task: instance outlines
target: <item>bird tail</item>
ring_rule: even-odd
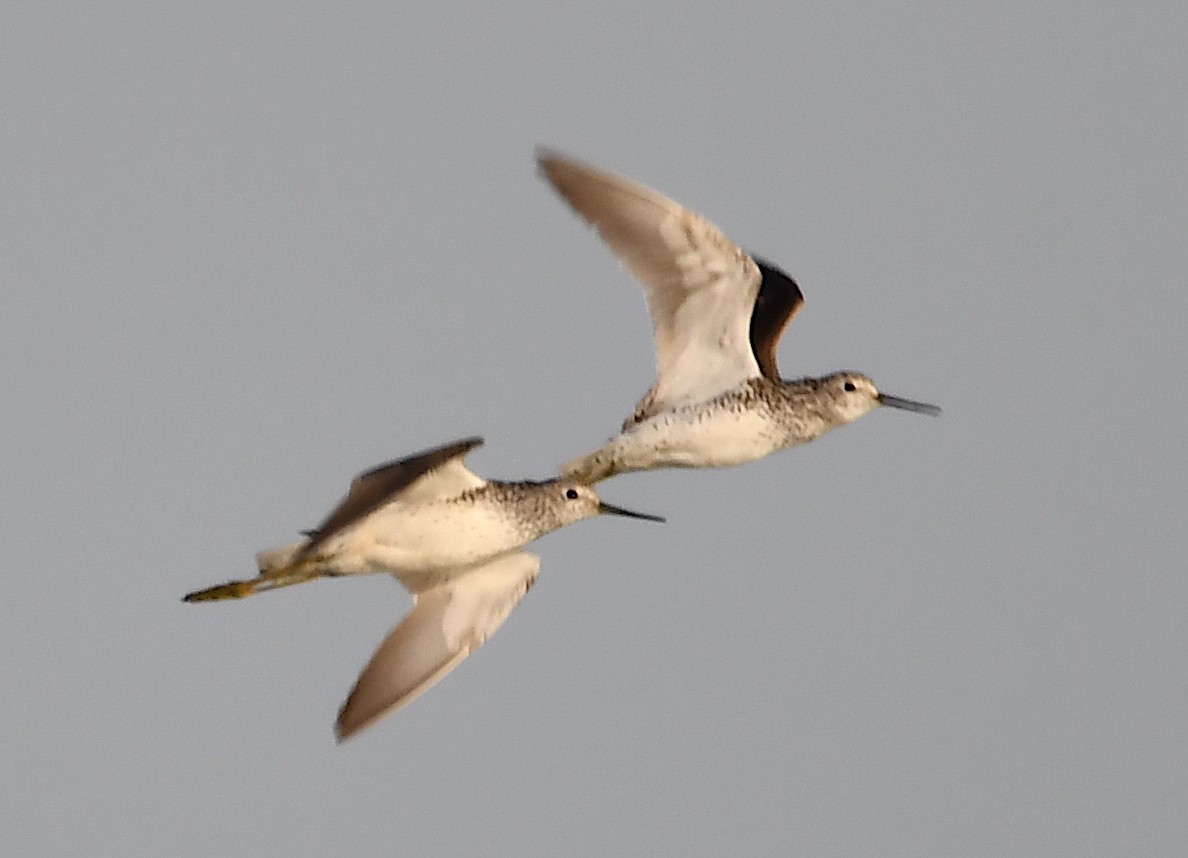
[[[317,557],[300,557],[299,553],[305,542],[285,547],[262,551],[257,554],[258,576],[252,579],[233,581],[192,592],[182,598],[187,602],[200,602],[242,598],[263,591],[300,583],[322,577],[324,573],[320,570]]]

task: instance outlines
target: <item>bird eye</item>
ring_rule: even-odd
[[[576,489],[570,488],[565,493],[566,498],[570,500],[574,500],[578,498],[579,494]]]
[[[843,388],[846,392],[855,392],[856,388],[855,384],[851,381],[845,381]]]

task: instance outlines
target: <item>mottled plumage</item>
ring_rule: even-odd
[[[219,585],[186,595],[185,601],[196,602],[236,598],[329,576],[387,573],[396,577],[413,595],[414,608],[379,647],[341,710],[335,729],[342,740],[384,715],[412,701],[452,669],[497,629],[536,579],[541,561],[520,547],[552,530],[603,513],[662,520],[603,503],[589,486],[573,480],[503,482],[483,480],[465,467],[462,458],[482,441],[472,437],[372,469],[353,480],[349,493],[322,523],[296,543],[257,554],[258,577]]]
[[[741,464],[815,438],[834,427],[850,423],[881,404],[928,414],[940,413],[937,407],[879,393],[870,379],[858,373],[841,372],[815,379],[782,380],[775,354],[780,336],[804,302],[796,281],[772,263],[746,253],[707,220],[649,188],[544,149],[537,154],[540,171],[575,211],[599,232],[606,244],[643,285],[652,320],[658,379],[623,424],[620,434],[599,448],[562,466],[563,475],[589,484],[621,473],[667,467],[720,467]]]

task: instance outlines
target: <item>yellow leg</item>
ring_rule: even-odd
[[[256,593],[302,583],[324,577],[325,573],[316,568],[314,559],[309,558],[287,567],[282,567],[262,573],[254,579],[234,581],[189,593],[182,598],[186,602],[200,602],[242,598]]]

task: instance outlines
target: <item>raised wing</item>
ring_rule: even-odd
[[[760,373],[749,340],[749,324],[760,281],[760,271],[754,261],[710,222],[647,187],[547,150],[538,150],[538,169],[579,215],[592,225],[619,259],[643,284],[652,320],[658,372],[657,382],[645,404],[652,413],[689,401],[701,401]]]
[[[781,381],[777,363],[776,354],[779,340],[784,330],[804,303],[804,298],[796,282],[777,266],[757,256],[752,256],[762,275],[760,286],[751,316],[749,337],[756,360],[763,375],[773,381]]]
[[[339,713],[335,730],[340,742],[408,703],[439,681],[498,629],[534,582],[541,568],[539,556],[520,551],[498,558],[461,575],[448,584],[415,594],[416,606],[388,636],[365,667]]]
[[[332,536],[376,511],[402,492],[413,502],[423,502],[438,497],[456,495],[467,488],[484,484],[483,480],[468,470],[461,460],[470,451],[483,443],[482,438],[472,437],[382,465],[361,474],[353,480],[347,495],[317,528],[306,533],[310,540],[301,550],[300,554],[308,554]]]

